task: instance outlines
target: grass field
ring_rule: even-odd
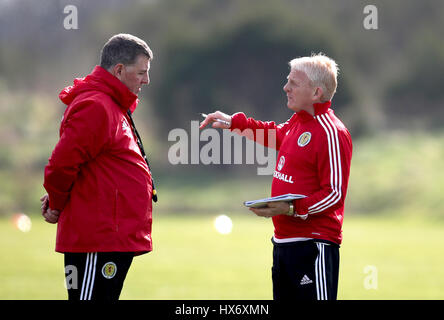
[[[135,258],[120,299],[272,299],[271,273],[271,237],[273,229],[271,220],[250,216],[246,210],[243,214],[232,215],[233,229],[230,235],[222,235],[216,232],[213,226],[214,215],[185,216],[169,215],[155,215],[153,230],[154,249],[152,253]],[[338,299],[444,299],[444,256],[443,223],[409,218],[379,216],[375,217],[348,216],[344,224],[344,240],[341,250],[340,280]],[[0,266],[0,299],[66,299],[63,274],[63,255],[54,252],[55,226],[44,223],[39,216],[34,216],[31,232],[24,233],[15,228],[11,221],[5,218],[0,220],[1,261]]]

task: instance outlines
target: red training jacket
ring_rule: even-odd
[[[297,112],[285,123],[277,125],[273,122],[263,122],[248,118],[242,113],[233,114],[231,130],[264,129],[264,134],[254,138],[266,146],[279,150],[277,163],[272,182],[271,195],[276,196],[288,193],[305,194],[307,198],[294,201],[295,211],[300,215],[308,214],[308,218],[304,220],[300,218],[286,215],[280,215],[273,217],[275,241],[290,241],[294,238],[311,238],[327,240],[341,245],[342,239],[342,228],[344,209],[344,202],[347,190],[352,152],[352,142],[350,134],[346,128],[330,108],[332,102],[314,104],[315,117],[304,111]],[[276,138],[276,145],[267,139],[269,130],[275,130]]]
[[[130,91],[122,82],[100,66],[96,66],[91,74],[84,78],[74,80],[74,85],[62,90],[59,97],[67,106],[60,128],[60,138],[45,168],[44,186],[48,193],[50,208],[61,211],[57,226],[56,252],[107,252],[111,251],[145,253],[152,250],[151,232],[152,214],[152,193],[151,174],[136,142],[126,113],[128,109],[134,111],[138,102],[137,96]]]

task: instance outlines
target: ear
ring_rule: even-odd
[[[123,64],[119,63],[111,67],[110,73],[112,74],[120,80],[121,80],[121,76],[123,69]]]
[[[320,102],[323,96],[323,91],[321,87],[316,87],[315,91],[313,95],[314,100],[319,100]]]

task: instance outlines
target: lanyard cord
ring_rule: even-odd
[[[150,167],[149,162],[143,147],[142,141],[138,132],[135,126],[132,116],[131,112],[128,108],[127,113],[131,122],[131,126],[136,137],[136,141],[138,145],[142,155],[150,171],[151,175],[152,188],[153,188],[152,194],[152,198],[154,202],[157,202],[158,198],[156,189],[154,183],[153,175]]]

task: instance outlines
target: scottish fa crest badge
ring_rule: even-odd
[[[310,142],[311,138],[311,133],[309,132],[305,132],[301,134],[298,139],[298,146],[303,147],[307,145]]]

